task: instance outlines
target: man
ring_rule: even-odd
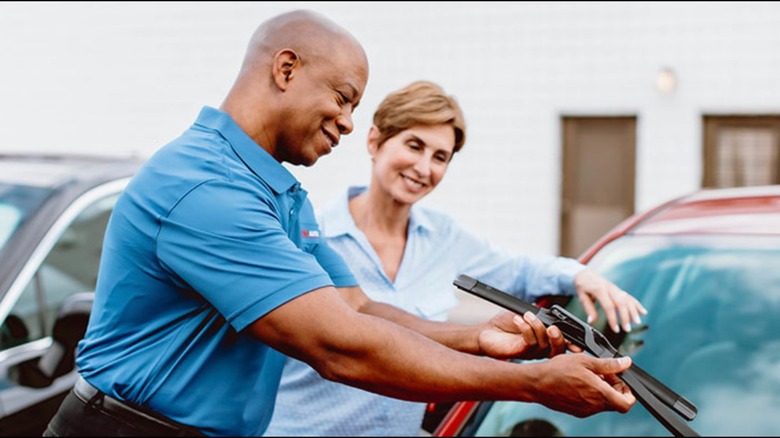
[[[558,329],[547,329],[529,314],[524,319],[506,312],[477,327],[423,321],[392,306],[368,300],[339,256],[323,243],[306,192],[281,163],[311,166],[353,130],[352,114],[363,94],[368,78],[368,62],[362,47],[349,33],[323,16],[307,11],[293,11],[263,22],[252,37],[238,78],[219,109],[205,107],[191,129],[156,153],[134,178],[118,201],[107,230],[92,316],[76,360],[82,377],[50,423],[45,435],[155,435],[258,435],[264,432],[271,416],[284,358],[280,352],[310,364],[325,378],[389,396],[415,401],[452,401],[464,399],[506,399],[536,402],[580,417],[606,410],[628,411],[636,399],[615,374],[630,367],[630,359],[598,359],[582,354],[561,354],[566,346]],[[493,359],[516,356],[553,358],[540,363],[518,364]]]

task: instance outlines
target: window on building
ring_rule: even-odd
[[[704,116],[704,164],[703,187],[732,187],[776,184],[780,184],[780,115],[763,115],[761,116]]]

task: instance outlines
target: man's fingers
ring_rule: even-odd
[[[598,359],[591,368],[591,370],[598,374],[604,375],[620,373],[628,369],[631,365],[632,361],[630,357],[627,356],[623,356],[618,358]]]
[[[550,342],[550,357],[560,354],[565,353],[567,348],[567,344],[563,335],[559,328],[556,326],[551,326],[547,328],[547,334],[549,338]]]
[[[611,390],[605,388],[604,395],[609,403],[617,411],[623,413],[628,412],[636,400],[630,389],[616,374],[625,371],[630,367],[632,362],[630,357],[624,356],[625,357],[606,359],[598,359],[591,368],[594,373],[603,376],[603,380],[605,384],[611,387]]]
[[[523,319],[530,325],[534,333],[534,337],[535,343],[539,349],[543,350],[549,347],[549,343],[547,337],[546,327],[536,316],[533,312],[528,311],[523,315]]]
[[[537,342],[535,333],[533,327],[528,324],[521,316],[515,314],[513,321],[519,330],[522,337],[526,345],[530,347],[535,346]]]

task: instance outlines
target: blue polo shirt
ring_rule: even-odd
[[[272,414],[284,356],[250,335],[247,326],[282,304],[305,293],[326,286],[353,286],[357,283],[342,259],[322,241],[310,201],[294,176],[240,129],[227,113],[205,106],[193,126],[150,158],[118,199],[106,232],[94,305],[87,333],[79,345],[77,365],[82,376],[100,390],[115,397],[146,406],[178,422],[198,428],[207,435],[262,435]]]

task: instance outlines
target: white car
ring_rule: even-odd
[[[75,345],[83,335],[91,306],[105,229],[116,199],[143,161],[137,158],[58,155],[0,154],[0,436],[40,436],[77,376],[74,366]]]

